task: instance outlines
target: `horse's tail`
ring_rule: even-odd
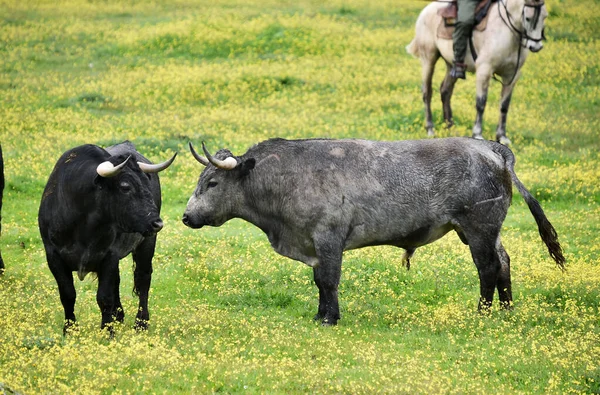
[[[406,51],[413,56],[419,58],[420,53],[419,52],[419,47],[416,42],[417,41],[417,37],[415,37],[410,43],[410,44],[405,47]]]
[[[510,149],[503,145],[499,144],[494,144],[494,150],[503,156],[508,171],[509,171],[512,181],[527,204],[537,224],[540,236],[547,247],[550,255],[562,271],[565,271],[565,259],[563,255],[562,249],[559,243],[557,232],[546,216],[538,201],[534,198],[524,185],[518,178],[514,170],[514,166],[516,161],[514,155]]]
[[[432,2],[425,7],[421,12],[418,17],[415,24],[415,35],[412,41],[405,47],[407,52],[417,58],[431,57],[433,53],[437,52],[435,44],[435,30],[430,27],[438,25],[432,20],[436,18],[436,14],[442,3]]]

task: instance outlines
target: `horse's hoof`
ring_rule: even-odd
[[[512,144],[510,140],[510,139],[505,136],[500,136],[497,141],[502,144],[506,146],[510,146]]]
[[[484,140],[483,136],[480,134],[475,134],[472,136],[474,139],[483,140]]]
[[[435,133],[433,129],[427,129],[427,133],[428,137],[435,137]]]

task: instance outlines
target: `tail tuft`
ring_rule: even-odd
[[[562,248],[558,240],[558,236],[556,231],[552,224],[548,220],[539,204],[540,203],[530,195],[530,199],[525,199],[536,221],[542,241],[546,244],[550,255],[562,271],[565,271],[565,258],[563,254]]]
[[[510,149],[505,146],[499,144],[495,144],[493,149],[504,157],[506,166],[511,176],[512,181],[524,199],[537,224],[540,236],[547,247],[550,255],[562,271],[565,271],[565,258],[562,249],[558,240],[558,235],[555,229],[546,216],[540,204],[531,194],[518,178],[514,171],[515,159],[514,155]]]

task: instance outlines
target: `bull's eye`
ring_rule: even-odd
[[[216,186],[219,184],[215,181],[212,181],[212,180],[208,182],[207,187],[207,188],[211,188]]]
[[[132,188],[130,184],[127,182],[121,182],[119,186],[120,188],[123,193],[128,193],[130,192]]]

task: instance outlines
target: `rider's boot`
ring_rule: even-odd
[[[465,75],[466,69],[466,64],[458,62],[454,62],[452,68],[450,72],[450,76],[454,78],[457,78],[466,79],[466,73]]]

